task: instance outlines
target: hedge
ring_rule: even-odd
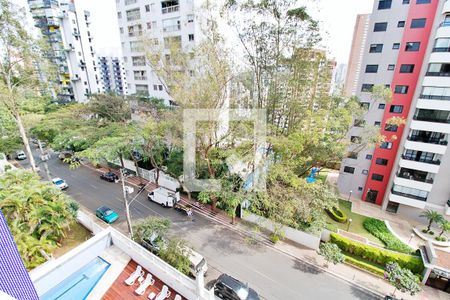
[[[330,233],[331,242],[336,244],[341,250],[362,258],[369,261],[383,266],[390,262],[397,262],[400,267],[409,269],[416,274],[421,274],[424,269],[423,261],[422,261],[421,257],[400,253],[393,252],[368,245],[355,241],[349,239],[339,235],[335,233]]]
[[[347,221],[347,217],[345,213],[340,209],[336,207],[331,208],[333,209],[326,209],[326,211],[331,218],[335,221],[340,223],[344,223]]]
[[[390,230],[387,227],[384,221],[378,219],[370,218],[366,218],[363,223],[363,227],[370,233],[376,237],[384,243],[387,249],[404,253],[411,254],[415,252],[415,250],[405,244],[392,234]]]
[[[378,276],[383,277],[384,277],[384,271],[383,269],[364,262],[351,257],[346,255],[344,255],[345,257],[345,263],[347,263],[359,268],[363,269]]]

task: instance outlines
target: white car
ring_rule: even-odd
[[[16,154],[16,159],[19,160],[23,160],[27,159],[27,157],[25,153],[23,152],[25,151],[18,151]]]
[[[59,189],[64,190],[68,188],[68,185],[63,179],[59,178],[53,178],[52,180],[53,184],[57,186]]]

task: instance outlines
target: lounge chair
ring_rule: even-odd
[[[155,300],[163,300],[167,298],[169,298],[171,293],[166,285],[164,285],[161,291],[157,296]]]
[[[136,281],[136,279],[144,275],[144,273],[141,266],[139,265],[138,265],[135,271],[130,275],[128,279],[125,280],[125,283],[130,286],[133,285]]]
[[[154,300],[154,299],[156,296],[157,295],[153,292],[149,292],[151,293],[148,295],[148,297],[150,300]]]
[[[148,287],[151,285],[153,285],[155,281],[150,273],[148,273],[146,278],[135,291],[135,293],[139,295],[143,295]]]
[[[180,300],[183,298],[181,296],[177,294],[174,299],[175,300]]]

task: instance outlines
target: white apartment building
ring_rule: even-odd
[[[168,42],[176,42],[180,43],[183,50],[188,51],[201,40],[202,32],[198,12],[202,4],[203,0],[152,0],[148,1],[138,0],[116,0],[117,15],[119,26],[122,50],[128,85],[128,93],[131,95],[135,94],[147,97],[154,97],[164,99],[166,104],[170,106],[170,97],[167,92],[164,84],[156,75],[148,64],[145,57],[144,41],[152,41],[153,43],[162,47],[167,47]]]
[[[75,4],[73,0],[28,0],[28,4],[36,25],[47,38],[51,48],[48,54],[51,59],[58,67],[60,88],[57,93],[58,100],[61,102],[87,102],[90,94],[101,92],[100,84],[95,59],[95,53],[92,33],[90,30],[90,13]]]
[[[97,63],[100,75],[101,89],[101,93],[114,93],[118,95],[128,95],[128,90],[125,71],[124,64],[122,58],[118,57],[106,56],[98,56],[98,63]]]

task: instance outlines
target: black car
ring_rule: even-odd
[[[101,173],[100,178],[109,182],[115,182],[119,180],[118,174],[117,176],[115,173],[111,172],[107,172],[102,174]]]
[[[215,295],[222,299],[229,300],[260,300],[259,296],[253,289],[249,288],[247,284],[245,284],[234,278],[226,274],[221,274],[215,283],[214,288]]]

